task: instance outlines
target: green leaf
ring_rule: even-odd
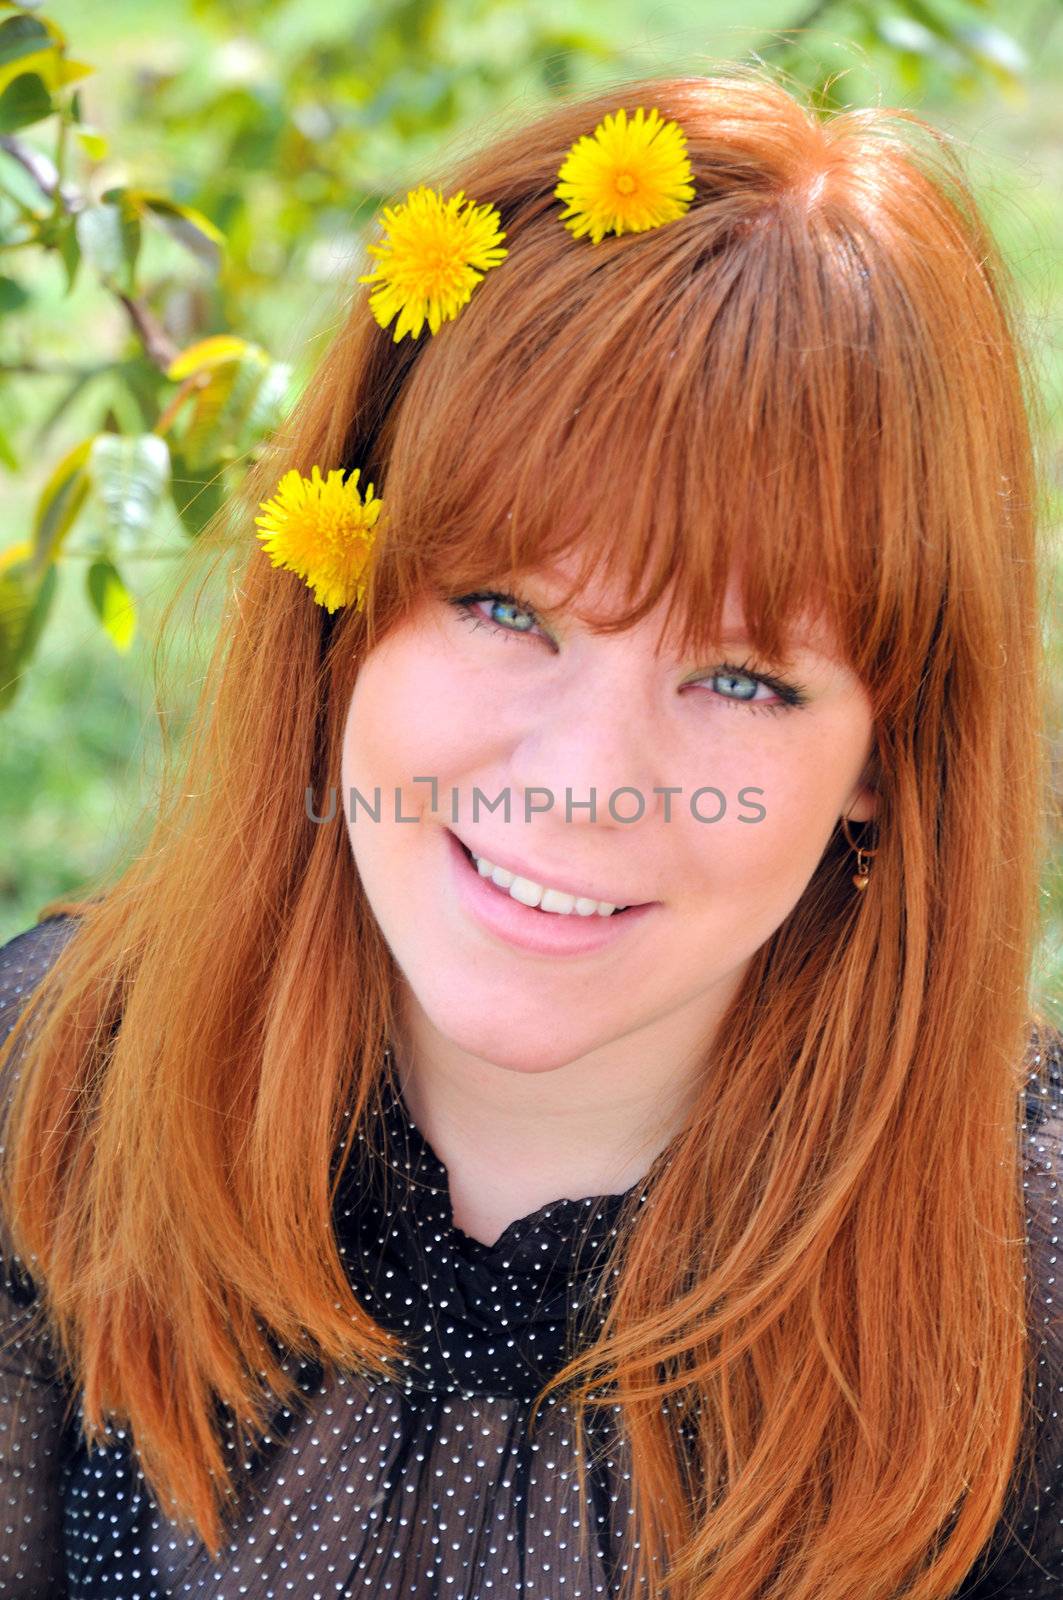
[[[99,558],[91,564],[86,575],[86,585],[90,603],[119,653],[126,653],[130,647],[136,632],[136,604],[114,564],[105,558]]]
[[[952,24],[946,17],[940,14],[929,0],[900,0],[901,9],[918,22],[923,28],[944,40],[950,40],[952,33]]]
[[[103,161],[107,156],[109,148],[107,138],[94,128],[84,125],[76,128],[76,138],[92,161]]]
[[[15,473],[20,470],[20,464],[10,439],[6,431],[0,426],[0,461],[10,472]]]
[[[1009,34],[998,28],[984,24],[968,24],[956,27],[953,35],[959,47],[973,60],[988,70],[992,76],[1004,85],[1010,86],[1018,82],[1030,67],[1029,57],[1018,42]]]
[[[880,39],[899,53],[901,70],[910,69],[915,57],[936,62],[950,74],[952,91],[961,93],[975,91],[978,86],[976,72],[986,73],[1008,97],[1022,96],[1029,59],[1017,41],[1003,30],[984,24],[959,24],[941,14],[925,0],[901,0],[907,16],[886,15],[875,20],[875,31]]]
[[[902,56],[935,62],[952,73],[962,66],[962,57],[942,29],[932,29],[920,21],[910,17],[887,16],[877,19],[876,30],[881,40]]]
[[[87,467],[92,441],[87,439],[74,448],[58,463],[44,487],[38,500],[32,539],[33,550],[32,565],[38,573],[58,558],[65,540],[84,503],[89,487]]]
[[[136,198],[174,239],[183,246],[211,273],[217,273],[220,267],[224,235],[202,213],[191,207],[177,203],[163,196],[137,192]]]
[[[37,586],[26,622],[21,642],[20,665],[24,664],[35,649],[41,633],[57,587],[58,580],[56,567],[52,565],[46,571],[42,580]]]
[[[91,446],[88,468],[97,501],[104,514],[107,530],[122,548],[134,550],[153,523],[161,500],[169,485],[170,457],[166,441],[152,433],[129,437],[105,433],[97,436]]]
[[[25,288],[17,281],[5,276],[0,276],[0,315],[8,314],[21,309],[31,298]]]
[[[48,17],[41,20],[22,14],[0,24],[0,91],[4,90],[21,74],[38,74],[47,90],[54,91],[95,71],[91,64],[70,60],[65,54],[67,42],[65,33]]]
[[[190,418],[178,446],[188,466],[198,472],[213,463],[230,461],[247,452],[278,425],[285,412],[291,384],[291,368],[286,364],[273,362],[260,347],[248,346],[240,357],[210,370],[209,379],[195,395]]]
[[[57,235],[56,246],[66,273],[66,293],[68,294],[73,290],[81,259],[81,251],[74,219],[68,219]]]
[[[194,468],[179,454],[173,452],[172,463],[171,494],[178,514],[187,533],[194,537],[199,535],[224,502],[227,493],[223,465],[217,462]]]
[[[171,381],[181,381],[196,372],[207,371],[233,362],[246,356],[263,357],[264,353],[260,347],[232,334],[209,336],[182,350],[171,363],[166,374]]]
[[[283,419],[291,387],[292,367],[285,363],[270,363],[264,372],[256,373],[254,382],[239,396],[234,388],[221,417],[223,427],[232,427],[233,447],[237,455],[242,455],[275,429]]]
[[[6,708],[14,699],[20,686],[24,669],[35,649],[54,598],[57,585],[56,568],[50,565],[41,579],[35,579],[25,562],[7,567],[0,575],[0,709]]]
[[[196,392],[190,419],[182,435],[179,448],[188,466],[198,471],[215,462],[226,443],[220,424],[221,414],[235,383],[237,374],[241,367],[249,365],[247,361],[230,361],[211,370],[208,382]]]
[[[53,47],[52,37],[41,22],[29,16],[21,15],[9,19],[0,24],[0,66],[4,66]]]
[[[5,708],[13,699],[19,688],[20,647],[32,605],[32,591],[22,571],[0,573],[0,709]]]
[[[76,218],[77,241],[83,254],[96,268],[105,282],[128,294],[133,292],[136,262],[141,242],[141,224],[133,206],[121,201],[107,201],[84,208]]]
[[[54,91],[91,74],[96,70],[92,64],[67,58],[53,53],[42,62],[41,74],[49,88]]]
[[[53,104],[48,91],[39,75],[35,73],[25,73],[15,78],[0,94],[0,133],[11,133],[37,122],[53,114]]]

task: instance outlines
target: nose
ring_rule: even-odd
[[[644,660],[635,656],[622,634],[596,644],[543,701],[512,753],[510,780],[519,813],[533,815],[540,810],[557,821],[625,830],[654,817],[663,805],[663,797],[654,790],[669,782],[662,769],[660,714],[652,707],[653,679]]]

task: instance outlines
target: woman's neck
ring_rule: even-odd
[[[622,1193],[639,1181],[686,1121],[704,1068],[706,1029],[704,1022],[688,1018],[683,1028],[670,1016],[668,1034],[644,1032],[615,1040],[579,1058],[534,1070],[504,1066],[470,1053],[439,1033],[415,1006],[394,1051],[404,1102],[417,1126],[447,1170],[454,1222],[463,1232],[490,1246],[510,1223],[555,1200]]]

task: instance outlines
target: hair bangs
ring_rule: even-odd
[[[849,241],[781,196],[761,196],[745,216],[695,214],[624,250],[599,245],[600,264],[553,242],[547,222],[533,222],[514,242],[509,272],[489,275],[456,327],[418,353],[391,423],[385,481],[392,528],[383,558],[405,603],[566,565],[567,587],[557,604],[571,610],[604,577],[617,587],[619,607],[584,619],[608,633],[632,626],[664,599],[664,623],[682,654],[705,655],[717,642],[728,584],[738,583],[743,629],[762,656],[784,662],[802,623],[811,620],[832,650],[864,676],[888,648],[903,648],[893,597],[911,593],[910,571],[877,559],[881,477],[892,470],[889,429],[879,429],[876,456],[868,420],[883,415],[876,398],[875,319],[860,253]]]

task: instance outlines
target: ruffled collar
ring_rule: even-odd
[[[335,1216],[337,1240],[356,1294],[375,1319],[404,1337],[411,1356],[406,1387],[531,1397],[566,1360],[569,1351],[599,1328],[609,1293],[594,1307],[594,1298],[626,1202],[640,1203],[646,1192],[644,1182],[618,1194],[553,1200],[511,1223],[491,1246],[469,1236],[454,1223],[446,1168],[407,1110],[389,1058],[382,1076],[379,1105],[360,1132],[337,1193]]]

